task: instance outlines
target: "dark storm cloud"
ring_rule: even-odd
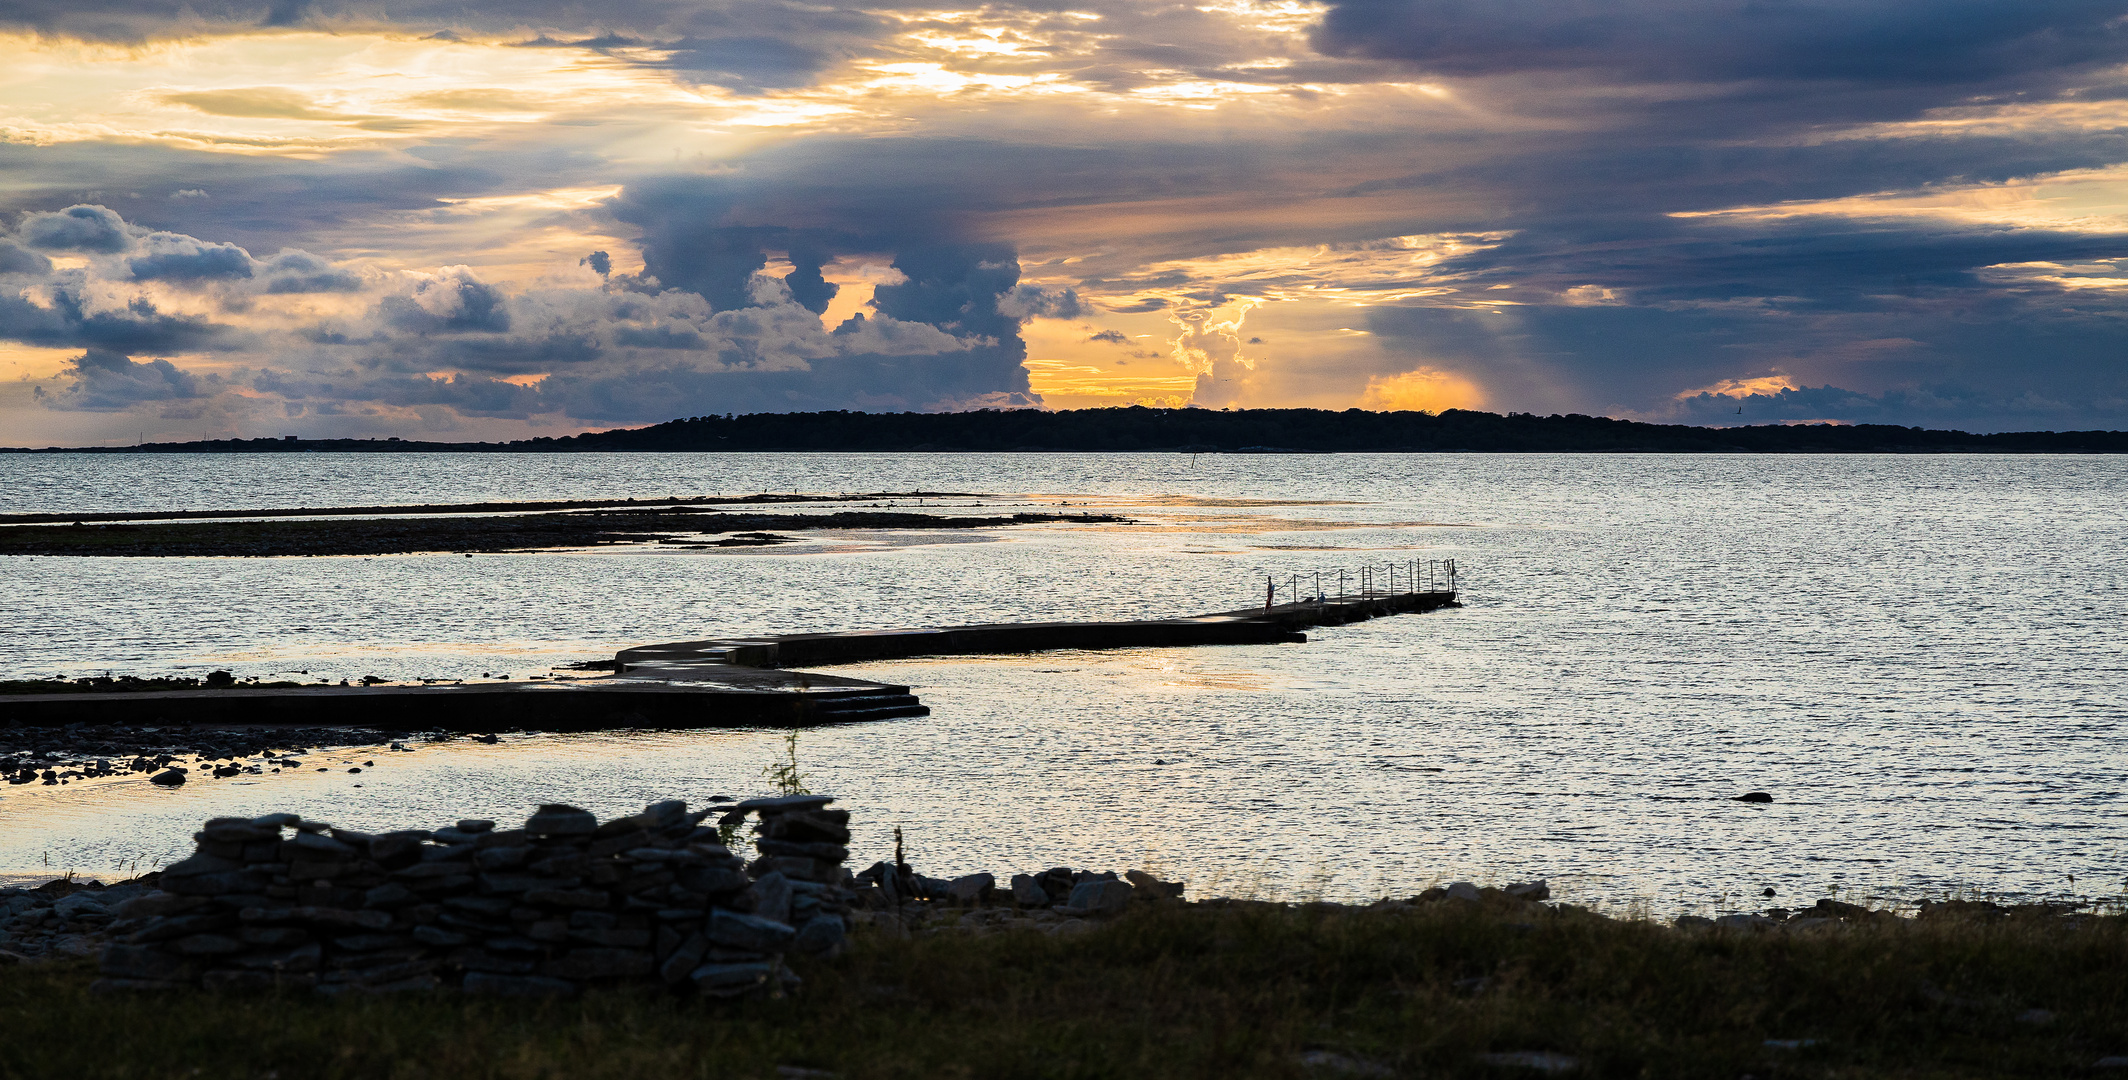
[[[77,205],[56,212],[26,214],[17,231],[22,241],[32,247],[52,250],[112,253],[128,250],[133,244],[132,233],[117,213],[101,206]]]
[[[158,280],[191,281],[250,278],[253,274],[253,261],[248,252],[232,244],[205,242],[189,236],[167,233],[153,233],[141,239],[138,246],[144,251],[126,261],[132,278],[138,281]]]
[[[699,219],[685,213],[655,219],[641,241],[646,274],[665,286],[699,293],[719,310],[745,306],[750,302],[746,288],[753,276],[767,265],[769,245],[787,243],[788,230],[774,227],[731,227],[717,224],[714,217]]]
[[[2031,387],[2002,388],[1953,383],[1933,383],[1867,394],[1832,386],[1786,388],[1774,392],[1743,395],[1704,393],[1680,399],[1664,418],[1679,422],[1716,425],[1829,421],[1840,423],[1878,423],[1939,427],[1954,424],[1973,430],[2089,430],[2094,419],[2117,416],[2128,403],[2117,385],[2095,394],[2072,386],[2066,394],[2053,394]]]
[[[1652,222],[1628,240],[1612,235],[1522,234],[1491,250],[1448,261],[1447,271],[1513,286],[1484,294],[1522,301],[1500,312],[1447,307],[1387,306],[1370,309],[1366,325],[1392,353],[1483,373],[1488,389],[1522,407],[1553,411],[1600,411],[1697,422],[1734,422],[1735,407],[1760,420],[1828,419],[1976,428],[2117,426],[2128,417],[2128,367],[2117,359],[2128,342],[2128,323],[2107,291],[2067,289],[2040,279],[2018,282],[1983,267],[2128,258],[2128,238],[2011,228],[1963,229],[1919,223],[1810,219],[1751,228],[1731,224]],[[1735,402],[1722,393],[1675,399],[1679,391],[1776,374],[1830,386]]]
[[[369,275],[296,248],[259,261],[234,245],[141,228],[99,208],[59,219],[98,223],[134,240],[129,250],[65,269],[20,245],[4,249],[19,272],[0,293],[0,337],[37,344],[88,346],[54,392],[37,391],[51,408],[103,412],[220,394],[236,387],[162,359],[134,362],[136,354],[216,349],[223,364],[253,362],[249,391],[282,398],[290,415],[349,416],[349,410],[405,410],[433,421],[450,416],[513,419],[560,414],[600,423],[667,419],[676,412],[803,407],[941,408],[977,404],[1029,404],[1019,329],[1024,310],[1069,308],[1072,295],[1017,287],[1019,265],[1009,245],[908,244],[894,256],[904,281],[878,289],[873,310],[828,331],[811,305],[832,296],[818,270],[841,251],[878,252],[877,241],[804,230],[670,228],[667,235],[714,244],[714,254],[754,267],[766,259],[763,243],[789,244],[796,269],[785,280],[751,272],[725,289],[692,247],[659,265],[680,276],[694,267],[702,292],[634,277],[516,291],[483,279],[468,267]],[[369,303],[322,320],[252,319],[242,332],[158,306],[204,299],[254,313],[256,297],[296,292],[367,292]],[[709,293],[738,303],[719,310]]]
[[[118,303],[100,303],[92,284],[78,272],[65,271],[52,275],[37,302],[23,292],[0,290],[0,339],[47,347],[97,346],[112,350],[176,352],[225,346],[249,335],[193,315],[165,312],[149,297],[135,296]]]
[[[958,334],[971,334],[994,338],[1017,337],[1018,320],[1000,311],[999,302],[1017,283],[1021,271],[1016,254],[1009,246],[995,244],[925,245],[898,251],[893,264],[907,279],[901,284],[878,286],[872,301],[881,313],[904,321],[927,323]]]
[[[1062,319],[1075,319],[1084,314],[1085,310],[1075,289],[1045,289],[1028,285],[1015,285],[1000,302],[1000,309],[1020,320],[1035,317]]]
[[[17,274],[42,276],[50,272],[52,265],[51,261],[40,253],[26,249],[11,239],[0,238],[0,274]]]
[[[123,352],[93,347],[70,361],[73,380],[67,388],[55,394],[40,394],[49,406],[57,409],[106,412],[124,410],[145,402],[162,402],[198,398],[213,390],[213,382],[183,371],[164,358],[135,363]]]
[[[396,329],[417,333],[501,333],[510,329],[510,317],[505,297],[500,290],[461,269],[418,283],[410,296],[385,297],[380,306],[384,319]]]
[[[1719,218],[1680,219],[1652,216],[1537,223],[1496,245],[1448,260],[1442,270],[1474,281],[1563,291],[1586,283],[1631,292],[1632,301],[1643,306],[1751,298],[1779,298],[1783,305],[1821,310],[1867,310],[1919,288],[1981,289],[1980,269],[2003,264],[2128,256],[2128,236],[1912,219],[1864,220],[1832,215],[1801,216],[1756,222]]]
[[[2128,59],[2120,3],[1703,4],[1682,2],[1465,4],[1335,0],[1313,38],[1326,53],[1400,63],[1423,77],[1461,79],[1464,93],[1566,124],[1535,139],[1501,131],[1476,157],[1355,184],[1340,194],[1355,200],[1408,192],[1415,202],[1484,207],[1484,213],[1414,221],[1413,228],[1493,229],[1508,237],[1437,268],[1473,297],[1508,299],[1519,305],[1496,313],[1458,304],[1374,308],[1367,323],[1389,356],[1469,370],[1507,407],[1591,411],[1708,422],[1819,419],[1976,426],[2119,426],[2128,422],[2127,327],[2114,294],[2008,280],[1994,267],[2128,258],[2128,236],[1910,214],[1857,201],[1820,215],[1679,217],[1673,215],[2013,181],[2128,161],[2128,144],[2114,130],[2037,123],[1966,130],[1955,124],[1825,138],[1849,124],[1900,123],[1943,109],[2038,108],[2117,97],[2108,69]],[[1814,386],[1745,396],[1678,392],[1777,373]]]
[[[820,275],[820,268],[839,255],[890,255],[902,282],[875,287],[871,304],[885,322],[924,325],[971,344],[937,357],[859,360],[848,356],[821,362],[855,380],[848,392],[860,400],[896,400],[917,408],[932,402],[974,400],[990,394],[1027,395],[1026,352],[1019,328],[1027,317],[1078,311],[1077,294],[1018,288],[1020,264],[1012,245],[966,238],[969,188],[956,191],[943,184],[937,153],[921,168],[924,148],[898,147],[872,154],[861,170],[876,181],[866,185],[851,162],[822,162],[820,147],[764,156],[743,176],[658,179],[630,185],[614,205],[615,216],[642,229],[645,274],[662,286],[697,293],[719,312],[759,305],[753,284],[773,253],[783,253],[795,268],[781,279],[789,301],[815,314],[825,310],[835,291]],[[776,398],[820,402],[834,397],[821,376],[782,375]],[[697,392],[738,382],[724,377],[694,384]],[[906,381],[898,386],[883,373],[907,367]],[[809,190],[822,184],[844,189],[832,195]]]
[[[776,37],[747,36],[707,40],[685,40],[675,43],[664,65],[691,80],[743,91],[756,91],[804,86],[831,62],[829,56],[815,49]]]
[[[824,313],[839,289],[838,285],[826,281],[821,270],[833,257],[827,250],[801,242],[790,246],[787,256],[794,269],[782,279],[796,303],[817,314]]]
[[[837,141],[837,147],[790,146],[755,156],[744,175],[708,177],[654,177],[630,183],[611,208],[618,219],[639,229],[646,274],[665,286],[700,293],[719,310],[750,305],[749,280],[766,265],[771,252],[787,253],[795,268],[784,280],[801,304],[822,311],[832,294],[818,278],[819,268],[839,254],[911,251],[910,258],[926,264],[961,258],[947,253],[963,244],[974,199],[984,199],[983,179],[940,167],[971,148],[937,146],[924,141],[876,148],[859,161],[859,145]],[[1017,263],[1008,249],[992,246],[991,255],[1013,261],[1012,278],[998,292],[1017,282]]]
[[[993,364],[973,350],[963,353],[904,355],[857,354],[819,359],[803,370],[751,372],[709,371],[682,365],[649,366],[618,373],[556,375],[541,386],[543,397],[572,416],[595,422],[638,422],[643,418],[721,412],[771,412],[850,408],[874,411],[891,411],[1031,405],[1036,402],[1023,391],[977,390],[989,384]]]
[[[1465,76],[1586,69],[1657,82],[1752,80],[1962,84],[2117,61],[2128,49],[2128,36],[2120,29],[2121,5],[2110,0],[2032,0],[2014,4],[1988,0],[1844,0],[1812,3],[1747,0],[1632,0],[1618,5],[1580,0],[1502,0],[1495,2],[1388,0],[1334,0],[1313,39],[1325,53],[1403,60],[1441,74]]]
[[[331,406],[345,401],[374,402],[399,407],[442,405],[465,415],[521,419],[553,408],[543,402],[537,389],[483,377],[455,374],[444,378],[415,375],[380,375],[348,371],[313,376],[271,369],[256,373],[250,381],[251,388],[261,393],[276,395],[288,401]]]
[[[266,293],[273,294],[327,293],[360,291],[364,284],[359,276],[309,252],[291,249],[282,252],[266,260],[261,275],[266,280]]]

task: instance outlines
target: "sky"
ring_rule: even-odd
[[[2128,0],[1609,0],[1063,0],[956,7],[842,0],[11,0],[0,8],[0,445],[103,445],[224,437],[514,439],[725,413],[1143,405],[1569,412],[1696,424],[1875,422],[1989,431],[2128,427]]]

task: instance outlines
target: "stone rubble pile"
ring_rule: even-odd
[[[46,882],[34,888],[0,888],[0,962],[89,957],[96,953],[114,920],[113,909],[150,891],[153,886],[138,884],[111,886],[63,878]]]
[[[1692,931],[1796,931],[1874,925],[1894,925],[1906,922],[1999,922],[2015,920],[2073,926],[2091,925],[2098,917],[2097,905],[2085,902],[2042,902],[2007,904],[1973,900],[1922,901],[1912,915],[1820,897],[1809,909],[1769,908],[1760,913],[1734,913],[1712,918],[1687,914],[1672,921],[1676,929]]]
[[[676,800],[600,825],[587,810],[548,805],[515,831],[468,819],[446,829],[366,835],[284,815],[209,821],[194,856],[157,874],[114,885],[61,879],[30,889],[0,888],[0,964],[103,955],[100,989],[309,988],[328,993],[445,987],[504,994],[563,994],[587,985],[651,979],[717,996],[776,990],[797,980],[781,963],[786,954],[835,954],[856,925],[892,934],[1027,930],[1071,935],[1141,903],[1181,902],[1185,887],[1134,869],[1124,874],[1057,868],[1000,881],[990,873],[928,878],[903,863],[880,862],[853,876],[846,870],[849,813],[827,809],[828,797],[793,796],[718,806],[692,814]],[[2094,918],[2088,903],[1923,902],[1912,916],[1826,899],[1809,908],[1674,919],[1679,931],[1793,931],[1915,921],[2041,920],[2079,925]],[[1552,897],[1546,881],[1492,888],[1461,881],[1363,905],[1310,904],[1373,913],[1461,905],[1508,913],[1529,911]],[[723,840],[757,813],[752,862],[734,856]],[[1209,906],[1287,905],[1271,901],[1212,899]]]
[[[846,868],[849,812],[827,808],[830,796],[789,796],[754,800],[692,812],[680,800],[653,803],[638,814],[601,823],[588,811],[565,805],[544,805],[518,829],[499,830],[488,820],[464,820],[449,828],[365,834],[283,814],[210,820],[198,834],[196,854],[160,872],[159,887],[113,908],[98,990],[311,990],[332,994],[460,987],[468,992],[560,996],[594,984],[650,980],[715,996],[778,991],[797,980],[782,964],[786,953],[827,954],[843,947],[853,898]],[[730,851],[724,840],[752,814],[759,816],[751,863]]]
[[[922,924],[933,915],[955,912],[954,926],[963,929],[996,928],[1022,921],[1047,932],[1068,932],[1086,927],[1089,920],[1122,914],[1134,901],[1180,900],[1186,886],[1161,880],[1136,869],[1122,874],[1058,867],[1036,874],[1017,874],[1003,887],[991,873],[977,873],[946,879],[923,876],[904,864],[879,862],[854,876],[856,921],[904,930]]]
[[[1119,915],[1135,903],[1182,901],[1185,884],[1165,881],[1138,869],[1118,874],[1057,867],[1038,874],[1018,874],[1002,887],[993,874],[980,873],[945,879],[923,876],[905,865],[879,862],[854,876],[855,922],[894,929],[985,931],[1023,926],[1049,933],[1068,933],[1089,928],[1091,921]],[[1491,889],[1463,881],[1429,889],[1406,900],[1381,900],[1363,907],[1370,911],[1459,902],[1499,906],[1535,905],[1551,898],[1548,882],[1541,880]],[[1211,900],[1204,903],[1223,905],[1239,901]]]

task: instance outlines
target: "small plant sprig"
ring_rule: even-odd
[[[765,765],[760,772],[782,796],[812,794],[805,784],[806,776],[801,772],[797,756],[799,734],[794,731],[786,734],[784,760]],[[739,822],[718,825],[719,837],[727,848],[735,846],[738,838]]]
[[[801,773],[797,757],[799,734],[794,731],[786,735],[786,760],[763,767],[762,774],[784,796],[812,794],[805,785],[805,775]]]

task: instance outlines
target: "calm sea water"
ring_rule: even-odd
[[[2067,457],[884,455],[305,455],[0,458],[0,511],[273,507],[472,500],[922,489],[982,493],[946,503],[1122,510],[1139,525],[820,537],[783,549],[315,559],[5,559],[0,676],[233,671],[406,678],[530,673],[632,644],[713,635],[1016,619],[1180,615],[1260,603],[1264,580],[1416,558],[1458,558],[1466,608],[1312,632],[1309,644],[915,661],[840,669],[913,685],[933,716],[805,732],[798,753],[815,789],[840,794],[860,822],[856,860],[882,857],[898,824],[924,873],[1153,866],[1208,892],[1347,897],[1414,892],[1432,879],[1551,880],[1562,899],[1702,911],[1844,895],[2119,895],[2128,885],[2128,800],[2122,796],[2128,676],[2128,459]],[[202,817],[287,809],[364,828],[518,816],[545,800],[617,812],[657,798],[760,793],[779,732],[720,731],[531,737],[320,757],[377,767],[153,788],[139,780],[0,788],[0,874],[142,869],[182,854]],[[1750,789],[1775,795],[1767,807],[1730,801]]]

